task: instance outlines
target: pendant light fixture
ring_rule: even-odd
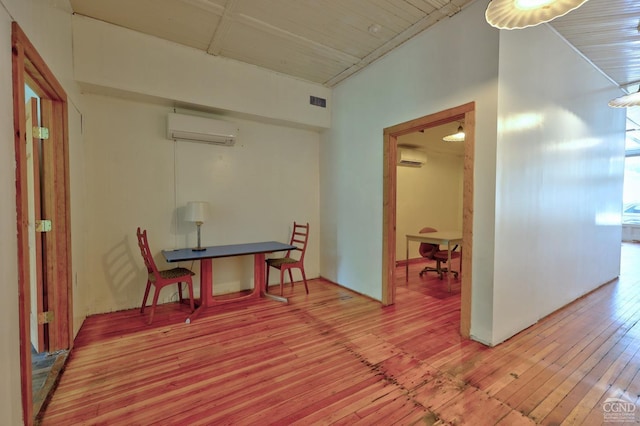
[[[493,26],[500,29],[521,29],[547,22],[564,15],[580,6],[588,0],[491,0],[486,10],[485,16],[488,23]]]
[[[638,91],[610,100],[608,104],[610,107],[619,108],[623,108],[635,106],[640,106],[640,86]]]
[[[450,142],[461,142],[465,140],[465,133],[462,125],[459,125],[457,132],[453,134],[443,137],[443,141]]]

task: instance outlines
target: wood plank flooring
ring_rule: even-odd
[[[640,422],[640,244],[624,243],[622,276],[548,317],[493,349],[459,337],[459,282],[454,281],[451,294],[434,274],[418,278],[419,264],[411,264],[409,285],[404,285],[404,267],[398,269],[397,304],[387,307],[322,280],[311,280],[308,297],[300,283],[285,290],[291,298],[288,305],[264,299],[215,307],[190,324],[183,324],[187,308],[173,303],[159,308],[152,326],[135,310],[89,317],[82,327],[59,384],[43,415],[42,425],[102,424],[107,425],[290,425],[331,424],[340,425],[443,424],[488,425],[599,425],[612,420],[602,407],[607,398],[621,398],[637,407],[626,425]]]

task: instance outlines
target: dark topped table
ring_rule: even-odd
[[[163,250],[162,253],[167,262],[176,262],[194,260],[200,260],[200,303],[196,310],[187,318],[186,323],[191,322],[203,309],[216,304],[220,304],[261,297],[266,297],[287,303],[288,299],[283,297],[270,294],[266,292],[267,284],[265,280],[265,254],[269,253],[296,249],[293,245],[272,241],[240,244],[209,246],[201,251],[195,251],[191,248],[184,248],[173,250]],[[217,258],[239,256],[254,255],[254,288],[251,294],[230,299],[214,299],[213,294],[213,276],[212,259]]]

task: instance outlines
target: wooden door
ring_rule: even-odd
[[[48,351],[48,341],[42,314],[46,311],[45,286],[45,277],[43,272],[42,229],[41,196],[41,153],[42,141],[39,137],[38,102],[37,98],[30,98],[26,104],[26,143],[28,210],[28,228],[31,301],[30,321],[31,343],[38,353]]]
[[[46,320],[43,336],[48,337],[48,352],[71,348],[73,335],[71,242],[68,131],[68,105],[65,91],[17,23],[12,22],[12,57],[13,79],[14,141],[16,160],[16,200],[18,264],[18,290],[22,407],[24,422],[29,425],[35,422],[31,378],[31,330],[40,327],[40,323]],[[33,215],[29,217],[30,194],[28,187],[28,173],[32,173],[34,189],[36,180],[33,175],[36,164],[40,164],[40,210],[44,218],[51,221],[51,230],[41,235],[42,245],[41,268],[37,268],[37,251],[30,250],[29,221],[35,221],[35,206],[33,206]],[[40,115],[41,127],[48,127],[49,138],[38,143],[39,160],[28,167],[27,146],[33,151],[33,133],[27,134],[27,115],[36,116],[32,108],[27,112],[25,94],[26,84],[34,90],[41,102]],[[42,308],[47,310],[49,315],[38,315],[38,320],[32,319],[32,300],[37,304],[37,295],[32,299],[32,284],[37,287],[37,281],[32,281],[32,263],[36,263],[36,270],[42,271]],[[38,238],[32,235],[31,240],[35,248]],[[29,126],[30,132],[35,126]]]

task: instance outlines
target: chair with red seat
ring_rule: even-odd
[[[183,302],[181,282],[187,283],[189,294],[190,307],[192,312],[194,311],[194,303],[192,277],[195,274],[187,268],[179,267],[168,270],[158,270],[149,247],[146,230],[142,231],[138,226],[137,231],[138,244],[148,273],[147,283],[140,311],[143,314],[150,290],[152,284],[155,286],[155,290],[152,302],[150,316],[147,324],[152,323],[159,294],[161,289],[166,286],[172,284],[178,284],[178,291],[180,303]]]
[[[284,257],[280,258],[276,258],[266,259],[266,282],[268,286],[269,272],[270,268],[272,267],[280,270],[280,295],[283,296],[284,273],[286,269],[290,279],[291,285],[293,288],[293,279],[291,269],[299,269],[301,273],[307,294],[309,293],[306,278],[304,267],[304,258],[308,240],[309,226],[308,222],[304,225],[294,222],[293,232],[291,238],[290,245],[296,246],[296,249],[292,249],[287,251]],[[292,252],[298,252],[297,258],[292,256]]]

